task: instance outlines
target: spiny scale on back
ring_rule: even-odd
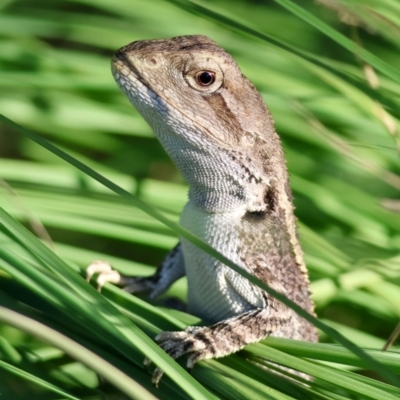
[[[310,298],[308,277],[297,235],[291,193],[282,148],[270,114],[257,90],[241,72],[233,58],[213,41],[204,36],[184,36],[165,40],[151,40],[134,42],[120,49],[114,56],[112,66],[114,76],[118,84],[153,129],[156,135],[189,184],[189,201],[182,213],[181,224],[246,270],[291,299],[311,313],[314,307]],[[161,265],[152,278],[127,278],[113,271],[116,277],[104,280],[127,286],[129,291],[149,290],[152,297],[156,296],[182,275],[187,275],[189,288],[188,310],[215,324],[209,327],[189,327],[183,332],[164,332],[155,339],[174,359],[188,352],[188,367],[201,359],[227,355],[268,335],[287,337],[311,341],[318,340],[315,328],[286,307],[218,261],[182,238],[180,243]],[[154,382],[159,380],[162,371],[155,370]]]

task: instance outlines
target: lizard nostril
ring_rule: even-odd
[[[152,55],[146,55],[148,56],[144,56],[143,60],[146,67],[149,68],[154,68],[159,66],[159,60],[156,56]]]

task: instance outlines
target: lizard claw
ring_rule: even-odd
[[[152,382],[156,388],[158,388],[159,382],[162,377],[164,373],[161,369],[157,367],[154,371],[152,377]]]
[[[148,371],[148,369],[152,362],[150,358],[146,357],[145,357],[143,361],[144,368],[145,367]]]
[[[164,373],[165,372],[158,367],[156,367],[153,372],[152,377],[152,382],[155,387],[158,388],[159,383]],[[152,362],[150,358],[146,357],[145,358],[143,362],[143,363],[147,371],[149,370],[149,366],[150,366]]]
[[[205,336],[202,336],[196,337],[196,333],[202,330],[202,328],[196,327],[189,327],[186,331],[180,332],[163,332],[156,336],[155,340],[159,345],[171,358],[176,359],[183,355],[188,354],[187,367],[190,373],[195,363],[203,359],[212,357],[214,355],[213,350],[207,347],[207,343],[202,340]],[[160,368],[156,368],[153,373],[152,380],[153,384],[157,387],[160,380],[164,372]]]
[[[195,352],[196,340],[190,332],[185,331],[183,332],[163,332],[156,336],[155,340],[164,351],[174,360],[187,353],[190,353],[187,363],[187,367],[190,372],[197,361],[206,357],[204,352],[200,350]],[[152,383],[157,387],[164,373],[160,368],[156,367],[152,375]],[[146,357],[143,364],[147,367],[151,364],[151,360]],[[192,329],[196,327],[189,327]],[[202,347],[200,344],[199,348]]]
[[[121,276],[118,271],[113,270],[110,264],[106,262],[100,260],[96,260],[89,265],[86,270],[86,281],[89,282],[92,276],[96,274],[99,274],[96,280],[97,286],[97,290],[100,292],[105,283],[111,282],[117,284],[121,281]]]

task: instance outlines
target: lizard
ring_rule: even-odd
[[[271,115],[260,94],[255,87],[243,74],[231,55],[206,36],[192,35],[167,39],[135,41],[119,49],[112,58],[112,73],[118,85],[152,128],[156,136],[189,185],[188,202],[181,213],[180,224],[213,247],[239,266],[289,298],[311,314],[315,315],[309,288],[309,279],[298,237],[293,201],[283,149]],[[187,368],[191,369],[199,360],[226,356],[268,336],[282,337],[315,342],[318,338],[315,327],[284,305],[225,265],[182,237],[179,243],[168,255],[152,277],[130,277],[122,275],[105,262],[95,262],[87,268],[87,278],[98,272],[97,282],[100,288],[105,282],[114,282],[132,293],[147,291],[152,299],[165,292],[174,281],[186,274],[188,282],[188,311],[210,322],[211,326],[190,326],[179,332],[163,332],[154,339],[173,359],[188,354]],[[163,372],[157,367],[153,374],[153,382],[157,384]]]

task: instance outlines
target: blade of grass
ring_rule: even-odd
[[[246,33],[263,40],[303,58],[306,60],[310,60],[332,70],[332,66],[327,65],[327,61],[293,46],[273,36],[250,27],[247,20],[247,25],[204,6],[194,1],[188,0],[166,0],[180,8],[195,14],[204,16],[216,22],[221,23],[240,32]],[[357,50],[357,55],[364,60],[396,82],[400,83],[400,75],[398,71],[369,52],[364,49],[360,49],[356,44],[327,25],[299,6],[295,5],[287,0],[275,0],[282,5],[314,26],[353,53]]]
[[[113,365],[118,369],[138,382],[149,391],[158,396],[160,392],[152,385],[148,372],[142,364],[136,365],[116,352],[109,343],[100,341],[90,335],[83,329],[77,329],[76,323],[71,319],[71,321],[67,320],[59,315],[59,309],[50,309],[48,308],[44,311],[35,309],[35,304],[25,305],[18,300],[18,293],[15,298],[11,297],[16,293],[12,290],[8,295],[0,291],[0,305],[34,320],[51,328],[70,338]],[[42,362],[46,365],[48,360],[47,355],[48,351],[44,350],[44,358],[42,348],[35,345],[32,347],[18,347],[19,351],[27,361],[32,363],[31,373],[35,374],[36,366],[40,367]],[[188,398],[188,393],[185,392],[171,380],[165,378],[162,390],[166,399],[183,400]],[[45,345],[45,349],[51,349],[49,353],[64,354],[61,350],[51,346]],[[142,354],[131,347],[130,352],[137,359],[142,360]],[[53,365],[58,371],[63,364],[59,365]],[[68,358],[64,358],[67,364],[71,364]],[[26,366],[29,372],[29,365],[24,364],[24,370]]]
[[[348,350],[335,344],[301,342],[293,340],[282,339],[280,338],[270,337],[265,339],[265,343],[269,346],[293,355],[299,357],[312,358],[318,360],[333,362],[340,364],[350,365],[362,368],[369,367],[365,363]],[[371,350],[363,349],[378,361],[387,366],[393,369],[396,373],[400,373],[400,353],[390,352],[384,352],[377,350]]]
[[[65,352],[86,365],[103,376],[107,376],[108,380],[128,396],[132,399],[142,400],[147,399],[157,400],[154,396],[135,381],[109,363],[86,348],[62,334],[32,319],[4,307],[0,306],[0,321],[11,326],[15,327],[43,340],[61,349]],[[46,386],[49,390],[51,386]],[[38,380],[36,383],[40,383]]]
[[[400,396],[400,389],[393,388],[395,395],[389,394],[388,392],[373,386],[374,381],[370,379],[370,384],[366,384],[356,379],[349,372],[327,367],[286,354],[267,346],[258,343],[248,347],[244,351],[254,357],[263,357],[273,361],[279,358],[279,362],[289,367],[306,373],[321,379],[334,385],[338,385],[349,390],[355,394],[365,396],[362,398],[368,398],[378,400],[386,399],[395,400]]]
[[[26,277],[30,277],[34,285],[29,287],[40,295],[48,297],[51,302],[60,302],[60,311],[64,311],[69,315],[76,315],[76,323],[83,326],[100,340],[104,340],[118,352],[137,364],[141,362],[132,357],[129,350],[132,346],[138,349],[164,370],[179,386],[188,393],[195,394],[197,398],[208,399],[214,398],[204,388],[166,354],[146,335],[134,324],[125,317],[111,304],[89,285],[50,250],[0,208],[0,227],[5,232],[33,255],[44,267],[58,276],[59,280],[54,279],[28,264],[21,261],[18,254],[14,254],[5,248],[0,248],[0,260],[3,269],[16,279],[21,279],[26,283]]]
[[[234,270],[236,272],[264,290],[279,301],[292,309],[302,317],[324,332],[333,339],[340,343],[366,362],[373,369],[379,373],[395,386],[400,386],[400,380],[387,368],[378,362],[338,332],[311,315],[285,296],[271,288],[261,281],[238,266],[223,255],[201,240],[181,226],[171,221],[162,214],[130,193],[121,188],[103,176],[82,163],[41,137],[22,127],[0,114],[0,120],[12,127],[16,130],[63,159],[83,172],[125,198],[137,207],[160,221],[186,239]]]
[[[394,68],[390,65],[380,59],[370,52],[362,48],[356,43],[349,39],[339,32],[328,25],[317,17],[313,15],[308,11],[289,0],[273,0],[317,29],[324,34],[348,50],[352,53],[356,53],[357,56],[365,61],[378,70],[397,82],[400,82],[400,75],[397,69]]]
[[[79,400],[79,398],[73,396],[49,382],[43,380],[38,377],[16,367],[1,360],[0,361],[0,368],[10,373],[23,379],[33,383],[52,392],[57,393],[68,399],[73,400]]]

